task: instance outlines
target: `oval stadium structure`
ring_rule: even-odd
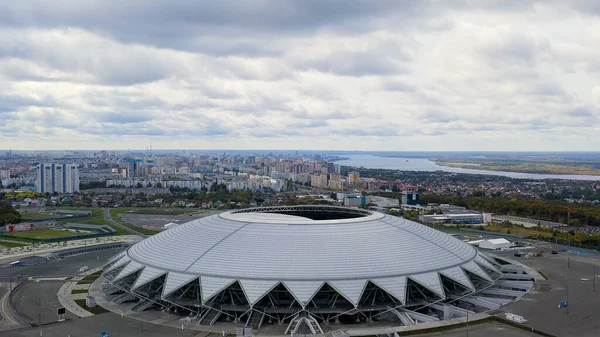
[[[311,332],[322,333],[321,326],[324,322],[334,324],[372,323],[395,320],[398,326],[458,317],[495,308],[516,298],[527,291],[534,279],[512,266],[478,252],[475,248],[447,234],[400,217],[359,209],[324,206],[283,206],[236,210],[202,218],[180,225],[143,240],[114,257],[104,267],[104,291],[108,298],[117,303],[130,303],[130,308],[137,311],[154,308],[192,316],[202,325],[212,325],[222,321],[244,323],[258,330],[262,325],[284,323],[288,334],[304,322]]]

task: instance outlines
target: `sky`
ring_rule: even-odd
[[[416,151],[595,151],[600,149],[600,0],[459,0],[447,1],[307,0],[303,1],[271,0],[170,1],[0,0],[0,149],[26,150],[177,149],[270,149]]]

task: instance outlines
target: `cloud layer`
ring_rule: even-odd
[[[600,6],[597,1],[380,1],[221,1],[217,2],[129,1],[122,3],[110,1],[0,1],[0,149],[142,149],[151,143],[154,148],[177,149],[451,150],[599,150],[600,140]]]

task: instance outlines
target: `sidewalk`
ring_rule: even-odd
[[[88,289],[90,286],[90,284],[76,284],[87,276],[92,274],[102,269],[99,267],[87,271],[79,275],[74,277],[60,288],[58,294],[57,292],[58,299],[61,304],[66,310],[79,317],[89,317],[95,315],[85,310],[75,303],[75,300],[84,299],[89,295],[86,293],[72,294],[72,290],[77,289]],[[97,279],[101,281],[101,278]]]

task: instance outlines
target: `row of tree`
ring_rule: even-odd
[[[562,201],[557,201],[533,199],[515,199],[495,198],[468,196],[467,197],[449,196],[444,196],[429,194],[421,194],[420,199],[422,203],[437,203],[452,204],[484,212],[488,212],[503,215],[509,215],[532,218],[542,220],[564,223],[568,223],[573,226],[587,225],[594,226],[600,226],[600,207],[592,205],[580,204],[573,204]]]

